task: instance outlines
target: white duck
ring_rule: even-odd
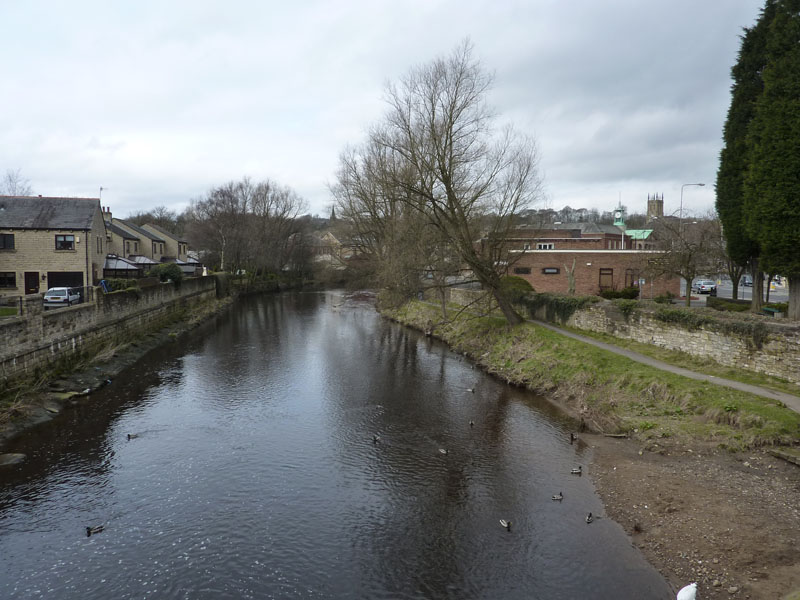
[[[695,582],[684,587],[678,592],[676,600],[696,600],[696,593],[697,583]]]

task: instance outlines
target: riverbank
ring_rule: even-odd
[[[12,438],[26,429],[53,418],[62,411],[81,403],[91,401],[91,393],[107,384],[119,373],[150,351],[165,344],[179,342],[181,335],[195,328],[229,307],[234,300],[231,296],[196,306],[182,318],[158,330],[143,334],[122,344],[109,345],[89,354],[41,373],[36,381],[23,380],[0,401],[0,448],[4,448]]]
[[[688,582],[699,581],[699,598],[779,598],[800,588],[800,511],[800,468],[768,454],[770,446],[795,443],[800,429],[800,416],[771,400],[693,380],[648,367],[528,323],[509,329],[502,320],[463,315],[454,321],[433,325],[442,319],[436,307],[415,301],[399,309],[383,311],[388,317],[441,338],[456,351],[468,355],[484,369],[505,380],[543,394],[591,432],[580,437],[593,448],[593,466],[589,469],[609,516],[622,525],[647,558],[677,589]],[[627,439],[604,438],[602,434],[625,434]]]

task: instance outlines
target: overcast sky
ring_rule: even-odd
[[[706,187],[684,188],[684,210],[700,212],[713,208],[715,179],[723,125],[730,100],[730,69],[736,58],[742,28],[754,24],[764,0],[672,0],[382,1],[227,1],[48,2],[0,2],[0,80],[4,91],[0,122],[0,172],[19,168],[37,194],[96,197],[103,186],[102,203],[120,217],[161,205],[180,211],[212,186],[247,175],[256,180],[269,178],[294,189],[309,202],[311,212],[326,215],[332,202],[328,191],[343,147],[363,141],[366,129],[384,114],[383,88],[413,67],[450,53],[465,36],[472,40],[476,56],[496,78],[490,101],[502,118],[538,141],[549,207],[612,209],[620,199],[630,212],[645,212],[647,194],[664,194],[666,213],[678,211],[682,183],[706,182]]]

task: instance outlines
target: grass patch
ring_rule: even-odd
[[[18,309],[15,307],[0,307],[0,317],[4,317],[15,316],[18,314]]]
[[[606,432],[636,432],[639,437],[700,439],[714,442],[723,447],[741,449],[773,444],[790,444],[800,433],[800,415],[774,401],[747,393],[663,371],[530,323],[510,328],[502,318],[467,316],[440,324],[434,332],[458,352],[466,353],[492,373],[503,379],[547,394],[595,429]],[[436,319],[436,307],[425,303],[411,302],[396,310],[387,311],[388,316],[419,329],[430,319]],[[692,357],[692,366],[696,370],[698,361]]]
[[[800,396],[800,386],[786,380],[767,375],[719,364],[711,359],[694,356],[680,351],[667,349],[627,339],[617,337],[604,333],[565,327],[569,331],[623,348],[632,350],[644,355],[672,365],[707,374]]]

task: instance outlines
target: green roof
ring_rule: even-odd
[[[629,229],[625,231],[626,235],[630,236],[633,240],[644,240],[648,238],[652,233],[654,229]]]

